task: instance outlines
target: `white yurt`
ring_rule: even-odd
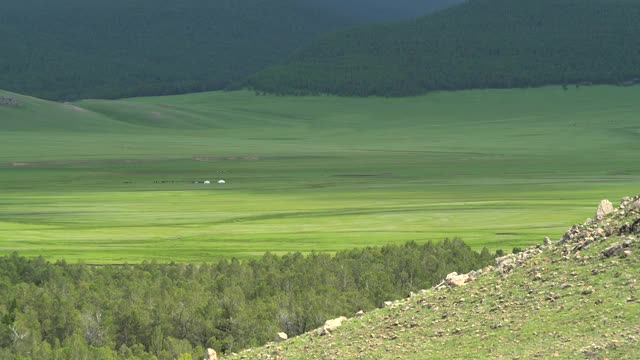
[[[221,179],[222,180],[218,180],[218,184],[224,184],[227,182],[225,180]]]

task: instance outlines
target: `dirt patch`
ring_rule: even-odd
[[[260,160],[260,157],[251,155],[249,156],[236,156],[232,155],[232,156],[223,157],[219,156],[203,156],[193,157],[192,160],[197,161],[212,161],[233,160],[240,160],[255,161]]]
[[[223,159],[224,158],[220,157],[202,156],[197,156],[199,157],[193,157],[192,160],[197,161],[218,161]]]
[[[48,161],[18,162],[9,162],[8,164],[13,167],[27,167],[50,166],[64,166],[90,164],[125,164],[146,163],[166,161],[186,161],[190,160],[197,161],[216,161],[233,160],[256,161],[262,159],[257,156],[250,155],[248,156],[232,156],[226,157],[200,156],[189,158],[161,158],[139,159],[96,159],[74,160],[52,160]]]
[[[48,161],[26,162],[13,162],[9,163],[10,166],[17,167],[26,167],[49,166],[56,166],[75,165],[90,164],[97,163],[95,164],[108,163],[135,163],[157,161],[162,161],[160,160],[146,160],[124,159],[110,159],[106,160],[56,160]]]
[[[282,137],[264,138],[260,138],[256,137],[258,138],[247,138],[247,140],[256,141],[298,141],[302,140],[302,138],[288,137]]]
[[[394,175],[391,173],[381,173],[379,174],[338,174],[332,175],[335,177],[386,177]]]
[[[15,98],[9,97],[0,96],[0,105],[12,106],[16,106],[20,105],[18,101]]]
[[[80,112],[88,112],[88,110],[79,107],[71,104],[69,103],[64,103],[65,108],[75,111]]]

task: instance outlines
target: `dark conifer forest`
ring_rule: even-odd
[[[406,96],[426,93],[430,91],[484,88],[505,88],[576,84],[632,84],[640,81],[640,0],[470,0],[464,3],[418,19],[380,25],[364,26],[327,35],[292,55],[286,62],[263,71],[250,78],[245,84],[259,91],[281,94],[312,94],[327,93],[348,96]]]
[[[71,100],[83,98],[111,98],[182,93],[225,88],[266,67],[283,60],[294,50],[309,43],[319,34],[346,28],[353,25],[420,15],[453,2],[449,0],[418,1],[414,0],[379,1],[371,6],[364,0],[352,0],[324,5],[312,0],[191,0],[184,1],[152,0],[129,1],[69,0],[57,2],[42,0],[3,1],[0,12],[0,88],[52,100]]]
[[[193,359],[200,358],[207,346],[225,353],[263,344],[273,339],[277,332],[283,331],[292,336],[317,328],[327,319],[381,306],[384,301],[405,297],[412,291],[430,287],[452,271],[467,272],[492,263],[494,258],[486,249],[479,253],[473,251],[459,239],[419,245],[411,242],[403,246],[356,249],[331,255],[318,253],[305,256],[299,253],[277,256],[268,253],[254,260],[242,261],[231,259],[209,264],[154,264],[96,266],[61,262],[51,263],[39,258],[24,258],[15,254],[0,258],[0,358],[5,360],[29,358],[40,359],[175,359],[184,354],[192,354]]]

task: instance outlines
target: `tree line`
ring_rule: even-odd
[[[207,347],[226,353],[260,345],[273,339],[277,332],[283,331],[292,336],[317,328],[327,319],[381,306],[384,301],[405,297],[409,292],[432,286],[452,271],[467,272],[493,263],[495,255],[485,249],[480,252],[473,251],[460,239],[420,244],[410,242],[402,246],[371,247],[338,252],[334,255],[314,253],[305,256],[299,253],[278,256],[268,253],[259,258],[245,261],[223,260],[208,264],[166,264],[150,263],[102,266],[46,261],[42,258],[26,258],[14,253],[0,258],[0,358],[9,360],[18,359],[198,359]]]

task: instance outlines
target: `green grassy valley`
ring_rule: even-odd
[[[638,122],[640,88],[598,87],[563,90],[559,87],[521,90],[483,90],[441,93],[403,99],[257,96],[250,92],[219,92],[163,97],[81,101],[69,104],[54,103],[4,92],[0,96],[17,98],[19,106],[0,106],[0,112],[0,252],[92,263],[140,262],[144,260],[198,262],[225,257],[252,258],[268,251],[275,253],[323,251],[332,252],[357,247],[461,237],[477,251],[486,246],[491,250],[525,246],[562,232],[568,225],[593,216],[592,204],[603,197],[614,198],[636,192],[640,165],[637,161],[640,132]],[[212,184],[193,184],[208,179]]]
[[[640,314],[638,285],[640,238],[640,0],[205,0],[169,1],[26,0],[3,3],[0,14],[0,360],[445,359],[640,359]]]
[[[640,267],[640,119],[640,0],[204,0],[24,1],[4,3],[0,10],[0,360],[441,359],[640,359],[640,313],[637,277]]]

